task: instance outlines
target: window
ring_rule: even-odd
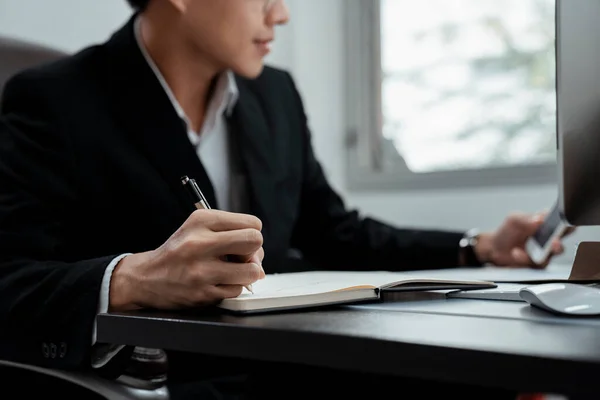
[[[351,122],[348,139],[350,186],[354,188],[422,188],[465,185],[532,183],[555,180],[556,133],[555,60],[555,0],[348,0],[348,116]]]

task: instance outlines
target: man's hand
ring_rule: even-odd
[[[199,210],[194,212],[182,226],[160,247],[154,251],[126,256],[116,267],[112,276],[110,290],[110,311],[121,311],[139,308],[172,309],[197,307],[214,304],[226,298],[233,298],[240,295],[244,287],[252,284],[266,276],[261,266],[264,255],[262,248],[261,220],[253,216],[214,210]]]
[[[564,249],[561,240],[555,240],[552,244],[552,251],[550,257],[542,264],[535,264],[528,255],[525,249],[525,245],[529,237],[533,235],[544,220],[546,213],[542,213],[533,216],[524,214],[513,214],[506,218],[502,225],[494,232],[481,234],[476,245],[475,250],[478,257],[482,262],[507,267],[520,267],[545,268],[548,264],[552,257],[563,253]],[[574,230],[571,228],[567,233],[568,235]]]

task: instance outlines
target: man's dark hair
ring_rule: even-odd
[[[137,11],[143,11],[148,5],[150,1],[151,0],[127,0],[127,1],[131,7]]]

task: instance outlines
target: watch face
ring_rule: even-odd
[[[460,240],[459,245],[460,247],[464,248],[469,247],[473,247],[476,245],[479,234],[478,231],[473,229],[467,232],[464,237]]]
[[[471,237],[469,241],[470,246],[473,246],[474,247],[477,243],[479,237],[480,236],[476,235],[472,237]]]

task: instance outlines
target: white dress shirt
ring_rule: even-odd
[[[145,59],[169,98],[177,114],[185,123],[189,140],[196,149],[198,155],[212,183],[219,209],[230,211],[240,211],[243,185],[237,185],[239,178],[233,174],[230,151],[229,135],[226,117],[231,114],[239,96],[238,90],[233,73],[228,71],[219,76],[209,103],[200,132],[195,132],[190,125],[189,120],[160,71],[148,53],[143,42],[138,19],[134,26],[136,41]],[[117,264],[125,257],[131,254],[122,254],[114,259],[107,267],[102,282],[98,310],[98,314],[108,312],[110,283],[113,271]],[[119,345],[109,346],[96,346],[92,366],[96,368],[104,365],[124,347]],[[96,324],[94,324],[92,345],[96,345]]]

